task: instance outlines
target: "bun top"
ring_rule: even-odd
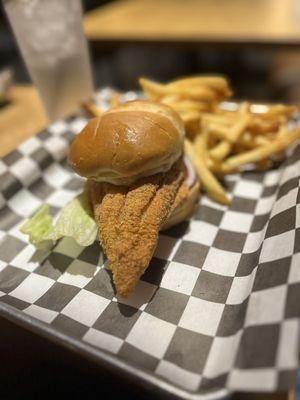
[[[132,101],[105,112],[102,116],[92,119],[75,139],[70,147],[69,156],[69,165],[81,176],[101,182],[107,182],[117,185],[129,185],[139,178],[168,171],[174,163],[183,153],[184,126],[178,114],[168,106],[147,101]]]

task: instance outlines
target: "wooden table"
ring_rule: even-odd
[[[286,45],[294,46],[300,44],[300,0],[124,0],[114,2],[91,11],[86,14],[84,20],[84,29],[89,40],[103,42],[155,42],[159,43],[166,42],[224,44],[247,44]]]
[[[46,127],[48,123],[48,120],[37,92],[32,85],[16,85],[11,87],[8,94],[9,102],[6,106],[0,108],[0,157],[1,157],[8,153],[29,137],[37,133]]]

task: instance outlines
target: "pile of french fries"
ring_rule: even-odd
[[[166,84],[159,83],[143,78],[139,78],[140,85],[146,97],[150,100],[168,105],[178,112],[184,123],[186,131],[185,151],[194,165],[202,187],[211,198],[220,203],[226,205],[230,204],[230,199],[221,183],[221,177],[227,174],[240,172],[248,168],[261,170],[271,168],[284,158],[286,148],[300,138],[300,128],[288,129],[288,123],[295,112],[299,111],[298,107],[280,104],[272,105],[256,105],[249,102],[229,103],[235,108],[230,111],[224,107],[224,102],[230,98],[232,91],[226,79],[220,76],[196,76],[176,80]],[[92,103],[88,103],[83,106],[91,116],[100,116],[104,111]],[[110,109],[122,103],[120,94],[114,93],[110,100]]]
[[[167,104],[178,112],[184,122],[187,135],[185,142],[185,150],[195,167],[202,186],[210,197],[221,204],[230,204],[230,199],[218,178],[225,174],[240,172],[247,166],[253,169],[263,169],[270,168],[284,157],[286,148],[300,137],[300,128],[288,129],[288,122],[293,114],[297,111],[297,107],[279,104],[275,105],[255,105],[248,102],[236,103],[236,108],[231,111],[225,110],[223,102],[231,96],[232,92],[226,79],[218,76],[199,76],[177,80],[166,84],[160,84],[144,78],[138,80],[144,93],[150,100]]]
[[[222,77],[210,76],[208,77],[194,77],[177,80],[166,84],[160,84],[144,78],[140,78],[139,82],[146,97],[153,101],[163,103],[175,109],[180,115],[185,125],[187,133],[191,138],[196,135],[199,129],[199,121],[203,113],[209,113],[213,112],[217,104],[231,96],[231,90],[226,79]]]

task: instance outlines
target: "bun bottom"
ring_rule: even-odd
[[[200,184],[197,179],[191,187],[190,187],[186,197],[182,200],[178,206],[174,209],[165,222],[162,227],[160,231],[165,230],[177,224],[190,217],[193,213],[200,188]]]

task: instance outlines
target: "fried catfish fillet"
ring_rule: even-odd
[[[95,219],[98,227],[100,243],[108,258],[117,294],[127,298],[133,290],[137,282],[148,266],[157,244],[159,231],[161,227],[173,208],[177,194],[184,179],[181,159],[167,172],[140,179],[131,187],[117,186],[107,183],[87,182],[94,211]]]

